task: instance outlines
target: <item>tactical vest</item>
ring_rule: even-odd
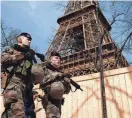
[[[13,73],[20,74],[26,76],[31,73],[32,62],[31,64],[31,62],[27,60],[23,60],[21,64],[16,66],[15,68],[15,72]]]
[[[20,59],[22,60],[18,62],[20,63],[14,66],[12,66],[12,63],[11,65],[9,64],[7,68],[8,71],[8,68],[13,67],[13,74],[14,73],[22,74],[22,75],[26,76],[31,73],[32,61],[26,60],[23,58],[24,59]],[[7,49],[3,52],[2,56],[3,56],[2,60],[3,58],[2,62],[6,62],[5,63],[9,61],[7,60],[11,61],[12,59],[11,60],[12,57],[10,56],[14,55],[19,54],[19,51],[16,50],[12,47]]]
[[[63,83],[60,81],[56,81],[52,83],[48,86],[47,87],[46,86],[44,90],[45,92],[45,93],[49,95],[51,98],[61,100],[64,94],[65,89]],[[52,73],[53,73],[55,72],[51,69],[53,68],[49,68],[45,67],[44,69],[44,73],[46,78],[45,77],[46,81],[52,79],[53,75],[52,77]]]

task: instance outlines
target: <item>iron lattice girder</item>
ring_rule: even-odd
[[[74,68],[76,64],[77,62],[78,64],[76,65],[79,65],[80,63],[80,66],[82,62],[85,67],[87,63],[89,66],[91,62],[93,67],[94,68],[96,68],[95,62],[96,60],[96,52],[98,49],[98,47],[94,47],[96,48],[92,48],[88,50],[85,50],[78,52],[74,54],[69,55],[64,57],[62,57],[62,67],[66,68],[64,67],[67,66],[68,68],[68,65],[74,65],[70,67]],[[114,56],[116,52],[114,51],[116,50],[105,50],[106,48],[107,46],[112,47],[113,43],[108,43],[110,44],[103,45],[102,47],[104,50],[103,49],[102,55],[103,59],[107,58],[108,57],[113,57],[113,54]]]
[[[98,31],[97,33],[97,28],[94,27],[95,24],[96,26],[96,18],[91,16],[95,16],[95,11],[91,11],[85,14],[83,15],[85,16],[78,16],[73,19],[71,19],[68,21],[61,23],[60,22],[60,26],[56,35],[55,38],[52,43],[54,46],[50,47],[51,50],[55,50],[57,49],[53,47],[58,47],[56,46],[60,45],[61,40],[64,38],[64,34],[66,33],[66,35],[72,34],[72,32],[69,32],[73,30],[71,29],[78,27],[76,26],[84,25],[84,31],[82,32],[85,32],[86,37],[86,41],[87,43],[88,39],[92,39],[92,37],[88,37],[90,36],[90,34],[94,37],[93,40],[96,40],[93,42],[98,42],[96,41],[97,37]],[[63,42],[68,44],[68,41],[65,36],[65,42]],[[94,20],[93,27],[91,24]],[[70,37],[70,40],[72,40],[72,37]],[[92,29],[89,28],[91,27]],[[67,28],[67,33],[66,31]],[[92,32],[90,31],[93,30]],[[68,25],[69,23],[69,27]]]
[[[96,8],[96,4],[93,2],[89,2],[88,4],[78,9],[67,12],[66,14],[57,20],[57,21],[60,25],[60,26],[57,32],[51,45],[48,50],[48,54],[53,50],[58,50],[58,47],[61,47],[62,60],[62,64],[61,69],[62,69],[67,73],[75,73],[72,75],[78,75],[77,72],[81,73],[82,74],[97,72],[98,70],[98,61],[97,57],[98,51],[98,40],[102,37],[103,37],[102,44],[102,54],[104,66],[104,70],[114,69],[114,68],[127,66],[128,64],[124,57],[121,55],[120,61],[116,67],[113,65],[115,64],[118,51],[117,47],[112,40],[109,34],[109,31],[111,28],[109,24],[100,10],[99,8],[98,11],[98,16],[97,18]]]

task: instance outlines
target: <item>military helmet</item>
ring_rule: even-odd
[[[44,71],[42,65],[38,64],[34,64],[32,67],[31,72],[33,76],[34,74],[34,83],[37,84],[41,82],[44,77]]]
[[[63,86],[62,82],[58,81],[60,82],[55,82],[51,84],[51,87],[49,93],[50,96],[55,99],[62,99],[64,92],[64,84]]]

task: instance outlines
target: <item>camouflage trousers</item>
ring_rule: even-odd
[[[46,116],[46,118],[61,118],[61,101],[59,100],[60,101],[56,100],[52,100],[50,99],[46,96],[45,96],[42,102],[43,106],[45,110]]]
[[[4,95],[4,102],[5,110],[3,114],[2,113],[2,118],[23,118],[25,117],[24,108],[24,97],[23,99],[25,85],[22,83],[20,78],[13,76],[10,82],[7,86],[5,91],[4,92],[3,97]]]

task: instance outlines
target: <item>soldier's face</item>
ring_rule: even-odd
[[[31,40],[30,40],[26,37],[22,36],[21,38],[22,42],[23,45],[30,46],[31,42]]]
[[[61,63],[60,57],[56,56],[52,56],[51,59],[51,64],[57,68],[59,68]]]

